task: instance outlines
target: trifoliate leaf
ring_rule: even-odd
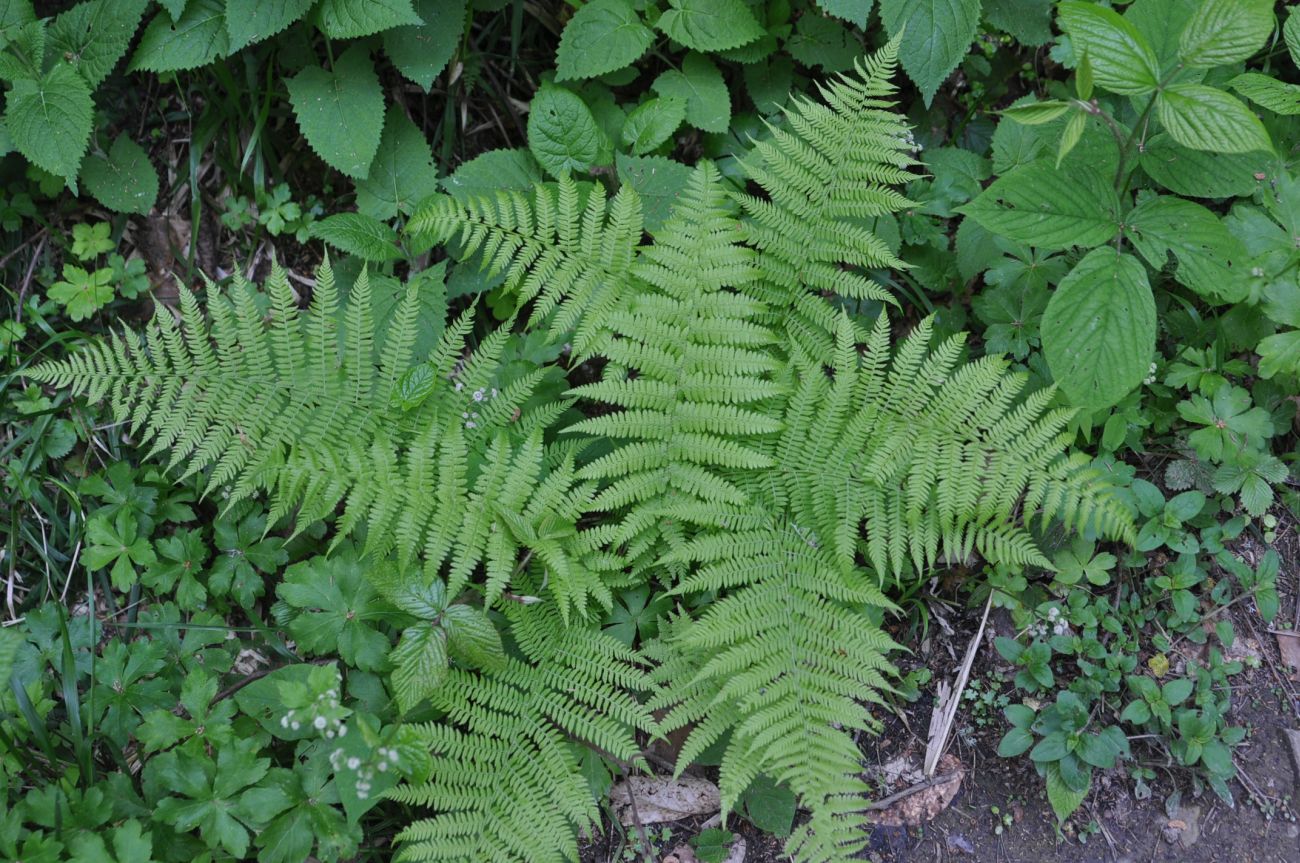
[[[557,81],[596,77],[629,66],[642,56],[654,41],[654,34],[642,21],[640,16],[628,0],[592,0],[577,11],[564,28],[557,53]]]
[[[92,155],[86,159],[82,169],[81,178],[87,190],[106,207],[120,213],[147,214],[153,207],[159,192],[158,174],[142,147],[122,132],[115,140],[106,156]]]
[[[565,173],[589,171],[609,148],[608,139],[598,125],[590,109],[580,96],[562,87],[544,83],[537,92],[530,106],[527,134],[529,147],[535,158],[550,175],[557,177]]]
[[[384,125],[384,103],[383,94],[366,46],[357,42],[336,60],[332,71],[312,66],[285,81],[299,126],[311,147],[324,161],[350,177],[365,179],[379,147]]]
[[[430,146],[423,133],[406,115],[400,106],[394,104],[388,108],[381,139],[367,177],[356,183],[358,211],[367,216],[382,220],[394,218],[400,213],[409,214],[416,203],[438,191],[437,170]]]
[[[30,162],[66,180],[69,187],[75,192],[77,174],[86,149],[92,125],[93,105],[90,88],[70,65],[59,62],[39,79],[21,78],[15,81],[7,96],[5,119],[9,135],[14,145]]]
[[[688,48],[703,51],[720,51],[739,47],[762,37],[765,32],[743,0],[668,0],[671,8],[664,12],[656,26],[672,39]]]
[[[1058,384],[1077,406],[1094,409],[1112,405],[1143,381],[1148,373],[1156,335],[1156,316],[1154,300],[1144,267],[1136,258],[1106,247],[1093,250],[1061,281],[1048,304],[1042,324],[1043,352]]]
[[[727,131],[731,115],[730,95],[721,73],[711,60],[699,53],[692,52],[684,59],[681,70],[667,70],[657,77],[651,88],[661,96],[683,99],[686,105],[686,121],[702,131],[719,133]]]
[[[354,38],[368,36],[392,28],[405,25],[419,25],[423,22],[413,9],[412,0],[323,0],[317,14],[321,29],[331,38]]]
[[[227,32],[225,8],[222,0],[193,0],[175,23],[167,15],[157,14],[145,30],[130,64],[130,69],[158,72],[188,69],[205,65],[230,53],[230,44]]]
[[[466,0],[416,0],[414,7],[416,13],[425,23],[418,25],[406,25],[385,30],[383,34],[384,51],[402,74],[425,90],[429,90],[434,80],[444,69],[458,47],[466,22]]]
[[[891,36],[903,34],[899,54],[903,68],[921,91],[926,105],[930,104],[939,87],[966,54],[971,44],[980,20],[981,6],[979,0],[881,0],[880,12],[882,21]]]

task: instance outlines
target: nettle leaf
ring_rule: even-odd
[[[1035,47],[1043,45],[1052,40],[1051,22],[1054,0],[983,0],[983,7],[986,20],[991,24],[1006,32],[1025,45]]]
[[[1237,302],[1245,298],[1248,290],[1244,264],[1248,253],[1219,217],[1201,205],[1174,196],[1153,196],[1143,201],[1125,216],[1126,231],[1134,246],[1153,268],[1159,270],[1165,266],[1168,254],[1172,252],[1178,262],[1177,280],[1206,298],[1223,302]]]
[[[461,165],[447,177],[438,182],[441,188],[454,198],[464,201],[476,195],[495,194],[498,190],[531,191],[536,183],[540,183],[545,179],[537,162],[529,151],[521,149],[497,149],[482,154]]]
[[[630,65],[643,55],[653,42],[654,34],[642,21],[638,13],[627,0],[592,0],[576,12],[563,31],[557,53],[557,81],[596,77]]]
[[[399,240],[397,233],[392,227],[372,217],[359,213],[342,213],[312,222],[310,229],[311,236],[320,239],[349,254],[355,255],[367,261],[380,263],[404,258],[404,254],[398,244]]]
[[[842,23],[825,16],[806,13],[797,21],[795,33],[786,42],[786,50],[792,58],[809,67],[815,67],[834,72],[850,70],[862,51],[862,45]]]
[[[628,115],[622,130],[622,143],[635,154],[642,155],[651,152],[670,139],[686,117],[686,100],[672,97],[652,98],[638,106]]]
[[[1062,390],[1080,407],[1096,409],[1112,405],[1141,383],[1148,373],[1156,336],[1156,309],[1145,269],[1137,259],[1108,247],[1093,250],[1061,281],[1048,304],[1042,324],[1044,353],[1053,375]]]
[[[59,62],[39,79],[21,78],[15,81],[6,98],[5,123],[13,144],[30,162],[66,180],[69,187],[76,192],[76,179],[92,128],[93,104],[90,88],[71,66]]]
[[[1260,49],[1274,30],[1273,0],[1205,0],[1181,34],[1178,57],[1187,65],[1195,67],[1212,67],[1243,61]]]
[[[146,0],[93,0],[76,5],[60,14],[48,28],[49,47],[76,69],[93,90],[102,82],[125,53],[148,4]]]
[[[729,91],[717,66],[702,54],[692,52],[685,57],[680,71],[671,69],[660,74],[652,84],[652,89],[662,96],[683,99],[686,105],[686,121],[702,131],[719,133],[726,132],[731,119],[731,108]]]
[[[1066,249],[1073,246],[1092,247],[1109,241],[1119,229],[1119,199],[1106,177],[1094,172],[1081,173],[1057,171],[1050,162],[1040,160],[1017,168],[995,181],[974,200],[958,210],[992,233],[1025,244],[1048,249]]]
[[[389,647],[389,639],[375,628],[375,624],[384,612],[384,606],[365,574],[371,565],[363,562],[350,545],[328,558],[318,557],[290,566],[277,590],[278,597],[299,611],[288,624],[289,631],[302,648],[317,655],[329,655],[336,652],[349,664],[368,671],[382,670]]]
[[[1131,23],[1110,9],[1083,0],[1068,0],[1059,5],[1059,24],[1072,40],[1076,53],[1087,52],[1096,84],[1116,93],[1127,95],[1141,95],[1155,90],[1159,82],[1159,67],[1153,48]]]
[[[367,36],[392,28],[405,25],[418,25],[424,22],[414,11],[411,0],[323,0],[317,14],[320,27],[330,38],[354,38]]]
[[[0,49],[8,45],[13,32],[25,25],[35,21],[35,14],[31,0],[0,0]]]
[[[226,27],[231,51],[236,51],[250,44],[266,39],[279,33],[304,16],[310,9],[316,0],[226,0]]]
[[[903,68],[920,89],[927,107],[943,82],[966,54],[974,37],[981,15],[981,0],[881,0],[880,16],[891,37],[903,32],[899,53]]]
[[[691,175],[691,170],[688,166],[664,157],[635,157],[619,154],[616,161],[620,181],[636,191],[642,203],[645,229],[652,234],[660,228],[668,218],[674,203],[686,187]]]
[[[761,38],[766,32],[755,18],[748,5],[741,0],[668,0],[671,8],[663,13],[656,26],[668,36],[685,47],[701,51],[721,51],[739,47]]]
[[[609,150],[609,142],[586,103],[576,94],[562,87],[543,83],[531,103],[527,131],[529,148],[537,160],[548,173],[556,177],[576,171],[585,172],[598,163],[602,155]]]
[[[358,212],[375,219],[386,220],[412,212],[416,203],[438,191],[438,175],[431,148],[423,133],[407,116],[401,107],[395,104],[389,107],[383,126],[383,133],[367,177],[356,182]]]
[[[836,17],[854,24],[860,28],[865,28],[874,0],[818,0],[818,6],[827,13]]]
[[[159,192],[159,180],[157,172],[141,146],[122,133],[115,139],[106,157],[94,154],[87,158],[82,168],[81,179],[90,193],[106,207],[120,213],[147,214],[153,207]]]
[[[299,126],[312,149],[326,162],[348,176],[360,179],[366,178],[380,144],[384,123],[384,102],[382,90],[366,45],[359,43],[352,46],[337,59],[332,70],[315,67],[307,68],[285,81]]]
[[[403,75],[427,91],[455,53],[465,26],[467,13],[465,0],[416,0],[414,10],[424,23],[419,25],[406,25],[385,30],[383,34],[384,51]]]
[[[1233,79],[1229,84],[1236,91],[1260,106],[1281,115],[1288,116],[1300,114],[1300,86],[1279,81],[1268,75],[1257,73],[1245,73]]]
[[[145,30],[130,64],[131,71],[142,70],[157,72],[172,71],[194,68],[205,65],[230,53],[230,43],[227,31],[225,8],[222,0],[192,0],[179,19],[174,21],[168,16],[157,14]]]
[[[1273,151],[1272,143],[1262,123],[1242,102],[1217,88],[1196,84],[1175,84],[1164,89],[1157,96],[1157,116],[1172,138],[1187,147],[1200,150],[1210,150],[1227,153],[1244,153],[1252,151]]]

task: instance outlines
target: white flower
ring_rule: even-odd
[[[324,730],[326,726],[327,722],[325,716],[317,716],[313,721],[314,727],[318,730]]]
[[[353,756],[348,758],[346,763],[349,770],[357,770],[361,763],[359,757]]]

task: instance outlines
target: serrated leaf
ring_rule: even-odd
[[[1058,763],[1047,764],[1046,773],[1046,787],[1048,800],[1060,824],[1064,822],[1073,812],[1077,810],[1087,796],[1090,785],[1090,774],[1088,778],[1089,785],[1080,791],[1072,789],[1068,786],[1062,777]]]
[[[1217,88],[1195,84],[1176,84],[1165,88],[1157,97],[1157,116],[1164,127],[1175,141],[1193,149],[1231,153],[1244,153],[1254,151],[1273,151],[1269,135],[1257,117],[1240,101]]]
[[[860,43],[843,23],[823,15],[805,14],[797,21],[795,32],[786,42],[786,50],[791,57],[809,67],[822,69],[829,72],[843,72],[852,69],[854,61],[862,54],[862,47]]]
[[[60,14],[48,28],[49,47],[77,70],[93,90],[102,82],[125,53],[136,31],[147,4],[147,0],[93,0],[76,5]]]
[[[389,658],[395,667],[392,673],[393,690],[402,712],[408,711],[435,691],[446,677],[448,666],[447,637],[442,628],[429,623],[422,622],[405,629],[398,644],[391,652]]]
[[[688,48],[703,51],[723,51],[745,45],[763,36],[765,32],[743,0],[669,0],[670,8],[661,15],[656,26],[672,39]]]
[[[409,214],[420,200],[438,191],[437,170],[431,148],[423,133],[406,115],[400,106],[394,104],[388,108],[381,138],[367,177],[356,182],[357,209],[365,215],[381,220],[393,219],[400,213]]]
[[[1091,247],[1109,241],[1119,229],[1119,201],[1107,178],[1091,172],[1079,173],[1058,171],[1049,163],[1040,160],[1017,168],[1001,177],[960,210],[991,232],[1011,240],[1046,249],[1065,249],[1074,246]]]
[[[280,598],[299,611],[289,623],[288,630],[301,648],[318,655],[327,655],[337,652],[348,664],[370,671],[382,669],[389,644],[388,638],[374,628],[373,619],[377,595],[366,575],[368,567],[349,546],[329,558],[316,557],[289,567],[276,591]]]
[[[546,171],[556,178],[565,173],[588,171],[609,148],[609,143],[587,105],[580,96],[564,88],[544,83],[531,102],[528,124],[528,141],[531,152]]]
[[[1281,115],[1288,116],[1300,114],[1300,86],[1279,81],[1268,75],[1257,73],[1245,73],[1233,79],[1228,85],[1248,99],[1266,109]]]
[[[677,98],[662,97],[651,99],[641,104],[628,115],[622,130],[622,141],[635,155],[643,155],[654,150],[671,138],[686,117],[686,100]]]
[[[1043,352],[1058,386],[1080,407],[1096,409],[1112,405],[1142,382],[1148,373],[1156,337],[1156,315],[1153,295],[1143,265],[1135,258],[1107,246],[1088,253],[1060,283],[1047,306],[1042,325]]]
[[[407,25],[419,25],[423,22],[413,9],[412,0],[323,0],[316,14],[321,28],[330,38],[354,38],[367,36],[395,27]]]
[[[854,24],[860,28],[865,28],[874,0],[819,0],[818,5],[828,14]]]
[[[451,657],[463,664],[486,670],[495,670],[505,667],[506,655],[499,632],[496,627],[482,610],[463,604],[454,604],[447,607],[443,614],[443,625],[447,633],[447,647]]]
[[[120,213],[147,214],[153,207],[159,192],[159,180],[157,172],[142,147],[122,133],[114,141],[107,156],[92,155],[86,160],[82,169],[81,178],[87,190],[106,207]]]
[[[1179,58],[1188,65],[1195,67],[1210,67],[1229,64],[1247,59],[1261,48],[1272,32],[1274,27],[1273,0],[1205,0],[1182,32],[1179,47]]]
[[[794,65],[790,57],[777,56],[767,60],[743,66],[743,75],[747,92],[756,109],[765,116],[778,112],[788,101],[793,85]]]
[[[305,16],[316,0],[226,0],[225,22],[231,51],[236,51],[246,46],[274,36]]]
[[[1077,52],[1087,51],[1095,82],[1110,91],[1126,95],[1139,95],[1153,91],[1159,83],[1159,67],[1153,48],[1131,23],[1112,10],[1092,3],[1079,0],[1068,0],[1059,5],[1058,20],[1062,28],[1071,38]]]
[[[673,206],[690,179],[691,169],[687,166],[667,158],[659,157],[635,157],[619,154],[616,161],[620,181],[632,187],[641,199],[645,229],[652,234],[662,226],[669,216]]]
[[[182,70],[202,66],[228,54],[230,47],[225,18],[225,8],[222,0],[195,0],[187,6],[179,19],[174,22],[166,15],[155,15],[143,34],[130,64],[130,69],[158,72]]]
[[[398,234],[388,225],[370,216],[359,213],[341,213],[311,223],[310,234],[343,251],[371,262],[382,262],[401,259],[404,255],[398,244]]]
[[[654,41],[654,34],[642,21],[638,13],[627,0],[592,0],[577,11],[564,28],[557,53],[557,80],[597,77],[630,65],[643,55]]]
[[[880,17],[892,38],[903,32],[899,55],[903,68],[922,92],[924,102],[928,106],[939,87],[966,54],[973,40],[981,15],[980,0],[881,0]]]
[[[463,201],[474,195],[493,194],[498,190],[532,191],[534,184],[542,182],[544,177],[535,159],[526,149],[499,149],[486,152],[459,166],[451,175],[440,181],[441,188],[452,196]]]
[[[340,55],[331,71],[311,66],[285,81],[299,126],[312,149],[327,163],[350,177],[365,179],[379,147],[384,125],[384,103],[382,91],[366,46],[359,42]]]
[[[730,95],[721,73],[711,60],[699,53],[692,52],[684,59],[681,70],[668,70],[659,75],[652,85],[652,89],[661,96],[684,99],[686,107],[686,121],[702,131],[719,133],[727,131],[731,116]]]
[[[0,50],[8,45],[13,31],[35,21],[35,14],[31,0],[0,0]]]
[[[59,62],[40,79],[22,78],[15,80],[7,96],[5,120],[12,143],[30,162],[66,180],[75,193],[78,170],[87,145],[92,126],[93,104],[90,88],[71,66]]]
[[[1172,253],[1178,261],[1177,280],[1204,297],[1223,302],[1238,302],[1246,297],[1247,288],[1244,263],[1248,255],[1245,247],[1227,228],[1223,221],[1211,211],[1193,202],[1172,196],[1155,196],[1145,200],[1125,216],[1126,230],[1134,246],[1153,268],[1160,270],[1166,265],[1167,254]]]
[[[1051,21],[1054,0],[983,0],[982,6],[985,18],[989,23],[1013,36],[1018,41],[1027,46],[1035,47],[1046,44],[1052,39]]]
[[[466,23],[466,0],[416,0],[414,7],[416,13],[425,23],[393,28],[383,31],[384,52],[403,75],[427,91],[455,53]]]
[[[1256,351],[1260,356],[1259,374],[1264,378],[1271,378],[1279,374],[1300,374],[1300,330],[1294,330],[1265,337],[1257,346]]]

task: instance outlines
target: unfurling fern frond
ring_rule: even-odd
[[[484,675],[454,670],[432,698],[433,706],[447,715],[442,721],[418,726],[419,736],[432,752],[432,768],[426,780],[397,787],[387,795],[401,802],[431,807],[435,817],[413,822],[397,837],[403,844],[396,860],[447,863],[543,863],[578,860],[577,834],[598,827],[600,814],[581,768],[583,743],[626,763],[643,763],[634,733],[652,731],[654,724],[648,709],[627,693],[649,689],[653,686],[635,654],[598,630],[567,628],[547,606],[515,607],[507,611],[511,634],[524,652],[524,659],[511,659],[504,670]]]
[[[820,88],[825,104],[804,96],[793,97],[784,114],[789,128],[772,128],[768,137],[757,142],[741,166],[746,176],[764,189],[765,197],[740,195],[746,240],[760,251],[759,265],[764,275],[759,293],[779,315],[791,309],[796,319],[785,324],[786,329],[829,346],[826,334],[835,332],[835,311],[825,298],[836,296],[893,301],[862,269],[906,267],[872,230],[873,219],[914,205],[895,188],[913,179],[910,134],[905,118],[891,107],[899,40],[894,39],[867,61],[859,61],[855,73],[836,77]]]
[[[413,216],[408,229],[425,240],[438,243],[457,242],[464,257],[479,256],[483,266],[495,275],[504,275],[506,289],[514,293],[519,307],[536,300],[529,324],[546,321],[553,340],[572,332],[572,340],[579,357],[591,352],[603,318],[627,299],[628,278],[635,249],[641,240],[643,221],[639,198],[631,187],[625,186],[609,201],[599,185],[587,192],[585,205],[577,184],[566,174],[553,186],[538,184],[531,193],[504,190],[493,196],[436,196],[425,201]]]

